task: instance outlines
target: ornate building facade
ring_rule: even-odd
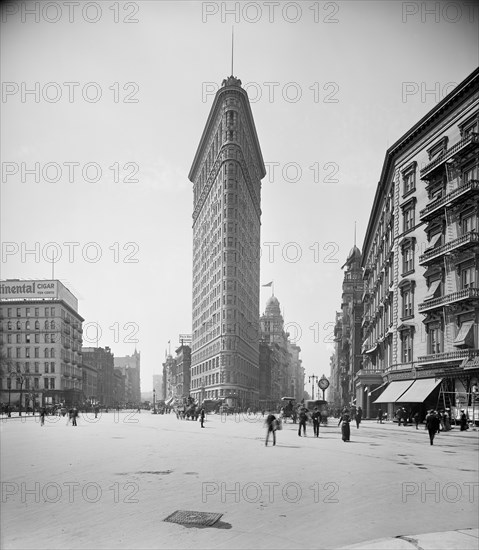
[[[76,297],[58,280],[45,281],[41,280],[7,280],[1,282],[0,323],[0,357],[1,361],[0,382],[0,402],[22,407],[52,405],[62,403],[79,405],[82,401],[82,324],[84,320],[78,312],[78,303]]]
[[[472,406],[471,388],[477,383],[479,371],[479,132],[479,69],[457,87],[387,151],[363,247],[364,291],[364,369],[374,368],[388,386],[380,396],[373,393],[373,397],[392,415],[399,404],[424,411],[426,405],[452,409]]]
[[[281,397],[292,397],[299,402],[303,399],[304,387],[304,370],[300,357],[301,347],[289,341],[289,333],[284,331],[284,320],[282,316],[278,299],[274,295],[268,299],[264,313],[260,318],[260,386],[261,406],[265,408],[282,406]]]
[[[114,357],[114,365],[115,369],[119,369],[125,378],[125,403],[136,407],[141,401],[141,354],[135,348],[134,353],[130,356],[128,355],[124,357]]]
[[[193,184],[194,205],[193,218],[193,292],[191,379],[191,396],[197,400],[223,398],[231,405],[257,406],[259,398],[259,354],[258,321],[259,313],[260,227],[261,213],[260,204],[261,180],[266,173],[247,93],[241,86],[241,81],[232,76],[225,80],[216,95],[188,177]]]
[[[332,386],[330,396],[336,407],[342,407],[356,402],[356,391],[355,387],[357,377],[362,375],[363,369],[363,358],[361,352],[361,326],[363,315],[362,297],[363,293],[363,281],[360,251],[355,244],[349,253],[345,264],[341,267],[345,268],[343,280],[341,312],[337,313],[334,332],[335,338],[335,356],[332,362],[331,382]]]

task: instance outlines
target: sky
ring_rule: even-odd
[[[361,249],[386,150],[478,66],[478,8],[465,2],[228,2],[164,1],[112,2],[104,0],[71,6],[68,2],[18,2],[3,6],[1,37],[1,208],[1,278],[50,279],[53,273],[79,298],[79,313],[85,318],[84,346],[109,346],[117,357],[141,351],[142,391],[152,391],[152,374],[160,374],[166,351],[179,346],[179,334],[191,333],[193,192],[188,175],[215,94],[223,79],[231,74],[231,33],[234,25],[234,72],[248,92],[267,173],[262,183],[261,283],[273,282],[291,337],[300,347],[306,375],[329,376],[334,317],[341,304],[342,266],[354,242],[354,222]],[[261,288],[261,313],[271,293],[271,287]]]

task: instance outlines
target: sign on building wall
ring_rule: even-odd
[[[190,334],[179,334],[179,340],[180,344],[187,345],[191,345],[192,337],[192,335]]]
[[[59,280],[38,280],[30,281],[10,280],[0,282],[0,298],[3,300],[28,300],[51,299],[57,299],[62,300],[69,305],[77,312],[78,306],[78,300]]]

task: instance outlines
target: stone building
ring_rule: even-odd
[[[191,350],[190,346],[182,344],[176,351],[175,364],[176,362],[176,383],[175,396],[180,401],[184,401],[189,397],[190,391],[191,367]]]
[[[468,407],[471,416],[473,403],[471,388],[477,383],[479,372],[479,286],[478,279],[479,257],[479,70],[475,70],[387,151],[364,242],[362,263],[364,270],[364,369],[376,368],[386,389],[380,394],[373,391],[372,398],[392,415],[400,405],[424,414],[426,407],[457,409]],[[364,395],[364,387],[367,382],[362,380],[356,389]]]
[[[132,355],[133,356],[118,357],[114,357],[114,368],[119,369],[125,378],[125,404],[128,404],[132,406],[137,406],[141,401],[141,354],[136,349]]]
[[[193,184],[194,205],[193,218],[193,305],[191,384],[191,396],[197,400],[224,398],[228,404],[236,406],[257,406],[259,397],[259,355],[258,322],[259,313],[260,225],[261,214],[260,203],[261,181],[266,173],[249,101],[239,79],[232,76],[224,80],[216,95],[188,177]]]
[[[361,336],[361,326],[363,314],[362,296],[363,292],[363,281],[360,251],[355,244],[349,253],[345,263],[341,268],[345,268],[342,287],[342,311],[336,314],[336,320],[334,332],[335,336],[335,358],[333,362],[334,370],[331,377],[332,386],[331,391],[336,403],[336,407],[342,407],[356,403],[357,398],[356,391],[356,378],[362,375],[363,369],[363,358],[361,352],[362,341]]]
[[[289,341],[289,334],[284,329],[284,322],[278,299],[273,295],[267,301],[264,314],[260,318],[260,381],[259,392],[261,396],[261,407],[278,407],[282,405],[281,397],[293,397],[299,402],[303,399],[304,385],[304,369],[299,355],[302,348]]]
[[[89,367],[95,369],[97,373],[97,400],[100,405],[106,407],[113,407],[117,404],[116,390],[116,382],[114,376],[114,358],[110,348],[108,347],[103,348],[99,347],[86,347],[82,349],[83,357],[83,363]]]
[[[69,405],[79,405],[82,401],[82,324],[84,320],[78,312],[78,300],[59,280],[21,280],[15,279],[0,282],[0,338],[1,344],[0,401],[11,406],[49,406],[62,403]]]

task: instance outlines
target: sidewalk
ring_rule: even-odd
[[[420,534],[418,535],[406,535],[377,539],[343,547],[337,550],[439,550],[477,550],[479,547],[479,529],[462,529],[460,530]]]
[[[409,424],[406,426],[398,426],[397,422],[389,421],[383,421],[382,424],[373,419],[371,420],[362,420],[360,426],[366,428],[381,429],[399,431],[407,431],[418,432],[425,431],[425,424],[423,423],[419,425],[419,430],[415,430],[415,424]],[[453,425],[448,432],[441,431],[439,435],[445,435],[454,434],[455,436],[470,437],[478,437],[479,433],[479,428],[468,427],[470,428],[464,431],[460,431],[460,426]],[[353,423],[351,423],[351,429],[353,429]]]

